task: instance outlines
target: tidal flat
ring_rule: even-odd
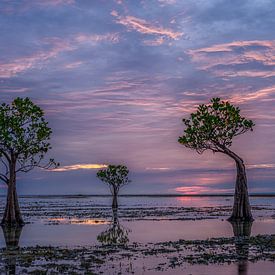
[[[24,218],[27,224],[23,228],[19,227],[12,230],[3,228],[0,237],[0,274],[17,274],[212,274],[216,272],[224,274],[273,274],[275,266],[275,197],[251,197],[252,208],[255,221],[251,223],[229,223],[226,219],[230,216],[231,206],[233,202],[233,197],[153,197],[119,197],[120,208],[113,212],[110,206],[111,198],[107,196],[29,196],[19,198]],[[1,200],[1,210],[4,205],[4,196]]]

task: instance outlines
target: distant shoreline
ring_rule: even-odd
[[[122,194],[118,196],[121,197],[232,197],[235,195],[233,194]],[[111,197],[111,195],[107,194],[84,195],[80,194],[72,194],[64,195],[58,194],[60,195],[22,195],[18,197],[25,198],[79,198],[98,197]],[[275,194],[250,194],[250,197],[275,197]],[[0,195],[0,197],[5,197],[5,195]]]

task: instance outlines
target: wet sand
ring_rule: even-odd
[[[3,229],[0,235],[1,256],[0,273],[11,272],[18,274],[61,274],[125,274],[129,273],[142,274],[205,274],[212,274],[218,271],[223,274],[272,274],[275,266],[275,197],[263,197],[251,199],[255,221],[249,224],[245,223],[232,224],[225,220],[230,215],[232,198],[224,197],[149,197],[134,197],[120,198],[121,208],[117,211],[113,212],[109,205],[110,197],[26,197],[20,199],[23,214],[27,223],[23,228],[18,228],[11,232]]]

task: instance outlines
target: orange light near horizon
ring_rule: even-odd
[[[70,171],[77,170],[81,170],[98,169],[105,168],[108,166],[105,164],[74,164],[76,165],[71,165],[59,167],[54,169],[52,169],[49,171],[58,172]]]
[[[205,187],[195,186],[188,186],[184,187],[178,187],[174,189],[175,191],[190,195],[195,195],[206,192],[207,191],[209,191],[209,188]]]
[[[229,193],[233,191],[233,189],[214,189],[206,187],[200,186],[185,186],[183,187],[178,187],[174,189],[177,192],[183,193],[185,195],[192,195],[209,194],[217,194]]]

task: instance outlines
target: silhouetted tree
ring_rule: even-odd
[[[44,114],[41,108],[36,105],[28,98],[16,98],[11,105],[3,103],[0,107],[0,163],[2,167],[0,175],[0,179],[7,185],[7,201],[2,222],[2,224],[15,225],[24,224],[20,211],[16,189],[16,177],[18,172],[28,172],[35,167],[50,168],[58,165],[52,158],[46,164],[41,165],[45,155],[51,147],[49,141],[52,132],[44,118]]]
[[[128,234],[128,230],[124,228],[124,227],[120,225],[118,217],[117,208],[113,208],[113,219],[111,224],[109,228],[103,232],[98,235],[97,240],[103,244],[106,245],[123,245],[129,242]]]
[[[125,185],[131,182],[128,177],[129,171],[127,167],[123,165],[107,165],[109,166],[105,169],[100,170],[97,172],[97,176],[100,180],[109,185],[113,198],[112,206],[113,208],[117,208],[118,206],[118,202],[117,198],[120,188]]]
[[[247,180],[244,162],[238,155],[229,149],[232,144],[233,138],[253,130],[254,122],[245,118],[240,115],[240,109],[232,105],[228,102],[222,101],[218,98],[212,98],[210,105],[200,105],[195,113],[192,113],[189,119],[183,119],[186,128],[185,128],[183,136],[179,137],[178,141],[185,146],[195,150],[200,154],[207,150],[210,150],[215,153],[222,153],[230,157],[235,161],[237,169],[237,175],[235,189],[233,212],[229,220],[253,220],[252,216],[247,187]]]

